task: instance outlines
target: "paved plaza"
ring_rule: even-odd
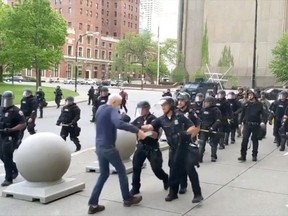
[[[256,163],[251,161],[251,149],[248,150],[247,161],[243,163],[236,161],[240,151],[241,139],[237,139],[235,144],[227,146],[226,149],[218,152],[218,160],[215,164],[210,162],[210,149],[207,145],[203,163],[198,170],[204,199],[200,204],[192,204],[191,186],[185,195],[179,195],[178,199],[172,202],[165,202],[164,198],[168,192],[163,190],[162,182],[155,177],[149,165],[142,172],[141,193],[143,200],[140,205],[128,208],[123,206],[117,175],[111,175],[105,185],[100,198],[100,204],[105,205],[106,209],[97,215],[137,215],[141,216],[158,215],[220,216],[288,216],[288,156],[283,156],[285,152],[280,152],[273,143],[272,128],[269,126],[267,138],[260,142],[259,151],[259,159]],[[36,215],[87,215],[88,207],[88,199],[98,177],[99,173],[87,173],[84,167],[97,159],[94,152],[95,126],[89,122],[91,115],[91,108],[86,101],[78,104],[82,110],[79,124],[83,131],[80,138],[83,148],[81,152],[73,153],[74,147],[72,141],[67,141],[72,154],[72,159],[70,167],[64,177],[73,177],[86,183],[85,190],[45,205],[38,202],[30,202],[18,200],[11,198],[0,197],[0,215],[25,215],[29,216]],[[154,105],[161,96],[161,92],[128,90],[129,97],[128,106],[128,113],[133,117],[137,102],[143,97],[151,102],[153,112],[158,116],[161,112],[158,107]],[[60,130],[55,124],[61,109],[52,107],[44,109],[44,119],[37,119],[37,132],[48,131],[59,134]],[[164,168],[168,173],[168,151],[163,151]],[[77,100],[85,100],[87,90],[83,88]],[[3,164],[0,164],[0,182],[4,176]],[[14,183],[24,181],[20,175]],[[132,174],[128,174],[130,184]],[[119,92],[117,88],[111,92]]]

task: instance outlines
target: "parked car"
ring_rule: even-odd
[[[86,84],[86,81],[84,79],[80,78],[77,79],[77,84],[82,85]]]
[[[12,76],[14,77],[11,76],[9,77],[5,77],[4,76],[3,81],[10,82],[12,82],[12,80],[15,82],[19,82],[20,83],[24,81],[22,80],[24,80],[22,76]]]
[[[86,79],[85,82],[86,85],[96,85],[96,80],[90,79]]]
[[[212,91],[216,94],[219,88],[220,87],[218,83],[208,82],[188,82],[184,84],[184,86],[179,90],[185,92],[189,93],[192,99],[193,100],[197,93],[203,93],[201,94],[206,95],[207,91],[213,90]]]
[[[75,79],[67,79],[66,81],[65,79],[63,83],[66,84],[75,84]]]

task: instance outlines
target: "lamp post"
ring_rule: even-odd
[[[255,17],[254,34],[254,38],[253,55],[253,60],[252,77],[252,88],[255,89],[256,85],[256,61],[257,45],[257,32],[258,16],[258,0],[255,0]]]

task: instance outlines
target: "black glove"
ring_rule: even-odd
[[[210,127],[209,130],[209,132],[214,132],[214,128],[212,127]]]
[[[3,131],[4,133],[8,133],[12,132],[12,129],[10,128],[4,128]]]
[[[60,126],[61,122],[58,122],[57,120],[56,125],[59,126]]]

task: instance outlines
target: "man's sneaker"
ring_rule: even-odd
[[[219,150],[221,150],[225,149],[225,145],[220,145],[219,148]]]
[[[9,186],[10,185],[14,183],[6,180],[0,185],[3,187]]]
[[[137,189],[132,187],[131,191],[130,189],[130,194],[133,196],[140,193],[139,189]]]
[[[231,144],[235,144],[235,140],[231,140]]]
[[[285,145],[283,146],[282,144],[279,150],[280,151],[285,151]]]
[[[202,195],[198,195],[194,197],[192,201],[192,203],[198,203],[202,201],[204,199]]]
[[[79,144],[76,148],[75,152],[82,150],[81,149],[81,145]]]
[[[89,214],[96,214],[94,213],[100,212],[104,210],[105,210],[105,206],[101,205],[97,205],[96,207],[89,206],[88,213]]]
[[[178,198],[178,196],[174,194],[170,194],[170,193],[165,197],[165,201],[170,202],[168,201],[173,201],[173,200]]]
[[[180,187],[179,194],[185,194],[187,192],[187,188],[183,188],[185,187],[181,188]]]
[[[257,161],[257,156],[252,156],[252,161],[255,161],[253,162]]]
[[[277,143],[277,139],[274,139],[273,143]]]
[[[13,179],[16,179],[18,176],[18,171],[13,171],[12,175]]]
[[[217,159],[215,157],[211,157],[211,162],[216,162]]]
[[[131,205],[135,205],[141,202],[142,198],[142,196],[134,196],[128,200],[125,200],[123,204],[125,207],[130,207]]]
[[[164,190],[168,190],[169,187],[168,180],[164,180],[166,181],[163,181],[163,184]]]
[[[246,157],[242,156],[241,155],[238,159],[238,160],[243,162],[246,161]]]

